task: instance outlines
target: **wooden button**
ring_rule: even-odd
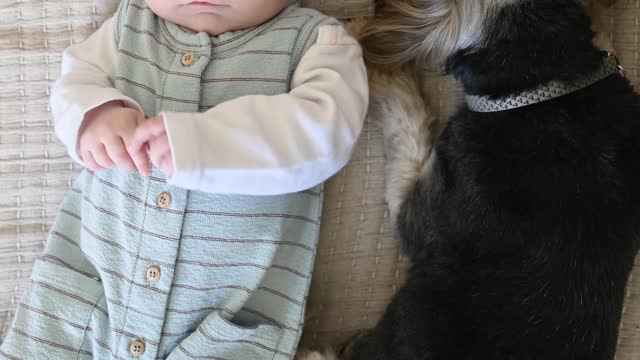
[[[188,53],[184,53],[181,60],[182,64],[186,66],[190,66],[195,60],[195,55],[191,52],[186,52]]]
[[[163,192],[157,196],[156,201],[157,205],[163,209],[167,208],[170,205],[171,201],[171,197],[168,193],[164,192]]]
[[[145,343],[140,340],[136,340],[130,344],[129,350],[132,356],[134,357],[138,357],[142,355],[144,353],[145,349]]]
[[[159,280],[161,275],[160,268],[156,266],[151,266],[147,269],[146,274],[146,276],[149,281],[154,282]]]

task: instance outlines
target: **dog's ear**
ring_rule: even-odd
[[[398,67],[414,61],[423,62],[428,58],[436,58],[440,60],[452,52],[459,38],[460,26],[460,19],[458,9],[455,1],[447,0],[388,0],[377,7],[376,15],[361,28],[360,35],[360,40],[363,46],[365,57],[368,63],[372,64]]]

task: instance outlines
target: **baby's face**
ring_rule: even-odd
[[[289,0],[146,0],[147,4],[156,15],[184,27],[197,32],[206,32],[213,36],[230,31],[245,29],[261,24],[277,14],[287,6]]]

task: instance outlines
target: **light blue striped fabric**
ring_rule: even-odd
[[[322,198],[321,187],[299,193],[267,197],[218,195],[186,190],[168,185],[159,171],[155,168],[150,178],[125,174],[116,170],[94,173],[84,170],[63,203],[41,259],[35,265],[30,285],[6,339],[0,348],[0,358],[32,360],[47,359],[132,359],[131,346],[137,339],[144,344],[144,351],[137,359],[292,359],[299,339],[318,235]],[[277,17],[257,28],[222,35],[214,40],[205,35],[191,33],[157,18],[141,0],[124,1],[118,13],[117,39],[120,51],[116,87],[139,102],[148,117],[162,110],[197,112],[237,96],[252,94],[277,94],[287,92],[293,71],[304,51],[316,41],[318,25],[337,22],[314,11],[292,5]],[[191,51],[197,60],[190,66],[181,65],[182,54]],[[146,271],[153,265],[160,270],[159,280],[150,280]]]

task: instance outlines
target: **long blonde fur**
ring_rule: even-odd
[[[371,91],[373,95],[371,100],[370,117],[382,127],[386,159],[385,172],[386,201],[390,212],[390,218],[395,221],[402,203],[415,183],[424,176],[427,170],[425,166],[426,161],[430,154],[434,136],[433,128],[437,123],[436,117],[425,104],[421,96],[417,80],[419,76],[410,69],[404,69],[396,73],[372,72],[370,76]]]
[[[403,200],[412,187],[427,171],[425,165],[430,153],[437,122],[436,116],[431,112],[424,102],[419,85],[420,74],[415,66],[388,67],[369,63],[368,71],[369,75],[370,97],[369,117],[376,124],[382,128],[386,158],[385,169],[385,195],[391,219],[395,220]],[[357,21],[348,24],[349,31],[355,36],[365,37],[364,33],[369,30],[370,23]]]
[[[506,3],[514,0],[390,0],[384,2],[372,20],[364,28],[361,35],[361,40],[368,63],[391,66],[401,65],[414,61],[421,64],[427,61],[442,63],[444,59],[458,49],[465,47],[472,47],[480,44],[482,40],[482,26],[491,14],[492,5],[498,3]]]
[[[520,0],[386,0],[379,8],[375,16],[363,27],[360,37],[368,63],[396,67],[413,62],[420,64],[430,62],[439,65],[443,63],[447,57],[458,50],[482,45],[484,33],[483,24],[488,23],[501,7]],[[588,11],[595,16],[613,4],[616,0],[583,0]],[[602,42],[602,37],[596,40]]]

